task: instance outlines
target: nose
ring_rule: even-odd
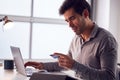
[[[71,27],[73,27],[73,22],[71,21],[68,22],[69,27],[73,28]]]

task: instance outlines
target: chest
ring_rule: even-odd
[[[82,64],[92,67],[96,67],[96,64],[98,66],[100,62],[98,61],[100,61],[99,58],[98,51],[99,43],[95,41],[91,42],[85,43],[84,44],[78,43],[75,45],[74,46],[74,50],[73,48],[72,53],[73,59]]]

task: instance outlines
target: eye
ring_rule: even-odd
[[[76,17],[74,16],[72,16],[67,19],[64,21],[69,22],[75,20]]]
[[[72,16],[68,19],[71,21],[75,19],[75,16]]]

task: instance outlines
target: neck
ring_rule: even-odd
[[[91,21],[88,25],[88,26],[84,32],[80,35],[82,37],[83,41],[87,41],[90,36],[91,33],[94,27],[94,23],[92,22]]]

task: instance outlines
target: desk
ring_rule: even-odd
[[[4,66],[0,66],[0,80],[29,80],[31,78],[23,75],[22,75],[15,70],[17,69],[10,70],[6,70],[2,67]],[[68,72],[62,72],[65,73],[73,73],[70,71],[66,71]],[[79,80],[81,80],[80,78]],[[70,74],[70,76],[71,76],[71,75]]]
[[[15,69],[11,70],[4,70],[3,66],[0,66],[0,80],[29,80],[29,77],[24,76],[18,73]]]

